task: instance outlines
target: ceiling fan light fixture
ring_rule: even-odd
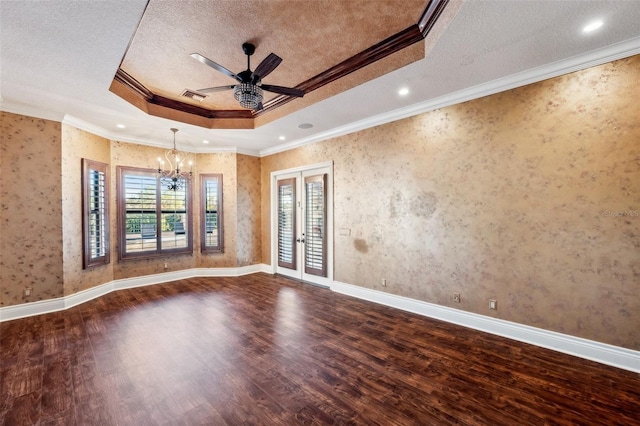
[[[233,90],[235,99],[237,100],[242,107],[250,109],[256,109],[263,99],[263,92],[260,87],[250,83],[240,83],[235,86]]]

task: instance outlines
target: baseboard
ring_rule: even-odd
[[[251,274],[261,272],[267,272],[267,269],[270,269],[270,265],[258,264],[241,267],[233,268],[200,268],[190,270],[195,272],[194,276],[201,277],[210,277],[233,276],[239,276]]]
[[[0,308],[0,322],[22,318],[54,312],[66,309],[64,298],[55,298],[57,299],[52,299],[27,303],[18,305],[14,305]]]
[[[340,282],[334,281],[329,288],[333,291],[410,312],[505,337],[631,371],[640,373],[640,351],[636,351],[572,336],[455,309]],[[261,272],[273,273],[271,265],[258,264],[235,268],[198,268],[145,276],[116,280],[64,297],[28,303],[0,308],[0,322],[65,310],[117,290],[157,284],[195,277],[212,277],[239,276]]]
[[[196,268],[151,275],[115,280],[91,288],[65,297],[10,306],[0,308],[0,322],[60,311],[79,305],[107,294],[113,291],[163,283],[194,277],[228,277],[239,276],[261,272],[270,273],[271,269],[269,265],[258,264],[240,267],[222,268]]]
[[[334,281],[330,290],[343,294],[410,312],[516,340],[623,369],[640,373],[640,352],[573,336],[472,313],[443,306],[353,285]]]

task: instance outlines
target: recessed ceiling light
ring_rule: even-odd
[[[590,23],[583,28],[583,32],[587,33],[590,32],[591,32],[603,26],[603,22],[602,20],[598,20]]]
[[[210,142],[208,140],[204,140],[202,141],[204,144],[208,144]]]
[[[282,141],[283,141],[287,138],[284,136],[279,136],[279,138],[278,139]]]
[[[405,96],[409,94],[409,88],[405,87],[403,87],[397,91],[400,96]]]
[[[125,125],[121,124],[117,124],[116,127],[122,129],[126,128],[125,127]]]
[[[298,128],[303,129],[309,129],[315,126],[312,125],[314,124],[308,123],[303,123],[299,125],[298,124]]]

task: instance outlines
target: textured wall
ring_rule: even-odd
[[[0,111],[0,300],[0,306],[5,306],[59,297],[63,296],[63,277],[61,179],[61,123],[7,113]],[[24,297],[24,290],[27,286],[33,289],[31,297]]]
[[[118,258],[117,222],[116,185],[117,178],[116,167],[121,166],[156,169],[158,165],[157,158],[164,157],[166,150],[142,145],[111,141],[111,191],[113,195],[111,199],[111,226],[112,262],[114,262],[114,278],[119,279],[156,274],[171,271],[194,268],[196,264],[195,256],[186,254],[147,259],[130,259],[122,262]],[[197,223],[194,216],[194,232]],[[166,262],[169,269],[163,269]],[[194,187],[194,198],[197,193]]]
[[[347,139],[339,138],[325,142],[311,144],[302,148],[287,151],[274,155],[263,157],[261,159],[261,178],[262,182],[261,191],[261,222],[262,244],[261,248],[262,256],[262,263],[271,264],[270,237],[271,228],[270,217],[270,200],[271,195],[270,176],[271,172],[278,171],[301,166],[305,166],[332,160],[339,160],[336,157],[344,155],[344,152],[352,149],[346,146],[344,151],[339,145]],[[334,194],[340,182],[334,182]],[[340,171],[334,169],[334,178]],[[334,197],[334,205],[337,203]]]
[[[163,263],[168,263],[168,271],[172,271],[202,267],[236,267],[239,263],[237,244],[237,194],[238,190],[236,154],[197,154],[193,180],[194,238],[194,254],[163,257],[152,259],[118,261],[116,186],[116,165],[156,169],[158,156],[164,155],[165,149],[108,140],[68,125],[2,112],[1,169],[1,257],[0,306],[50,299],[68,295],[118,279],[129,278],[166,272]],[[82,270],[82,228],[81,161],[82,157],[110,164],[111,264]],[[224,182],[224,253],[201,254],[199,244],[199,188],[198,173],[222,173]],[[260,159],[243,156],[242,171],[248,173],[242,183],[243,202],[242,265],[258,263],[260,258],[259,199],[249,199],[259,193],[260,182],[259,173]],[[32,297],[24,298],[23,292],[25,287],[33,288]]]
[[[82,158],[110,164],[110,141],[100,137],[66,124],[62,124],[62,206],[64,295],[69,295],[111,281],[113,277],[113,260],[118,257],[112,247],[111,260],[110,264],[83,269],[82,194]],[[111,211],[112,216],[116,213]],[[114,179],[113,174],[110,179]],[[115,232],[114,228],[111,233]]]
[[[640,89],[640,55],[477,100],[461,104],[262,159],[262,198],[263,262],[269,261],[269,172],[334,159],[335,235],[335,279],[341,281],[637,350],[640,346],[640,148],[640,107],[636,99]],[[489,311],[489,298],[498,299],[498,311]],[[453,291],[462,293],[461,304],[452,303]],[[351,228],[351,236],[340,236],[337,229]],[[381,278],[387,278],[388,287],[380,287]]]
[[[218,154],[197,154],[196,169],[201,173],[223,173],[223,222],[224,240],[223,253],[201,253],[199,234],[197,240],[197,244],[194,248],[198,261],[198,267],[206,268],[227,267],[237,267],[237,175],[237,167],[236,154],[230,153],[222,153]],[[200,189],[198,180],[197,201],[195,205],[200,206]],[[196,224],[200,224],[199,207],[195,212],[198,218]]]
[[[237,236],[238,248],[237,252],[238,266],[243,266],[260,263],[261,259],[261,224],[260,220],[261,210],[261,173],[260,158],[243,155],[238,154],[237,159]]]

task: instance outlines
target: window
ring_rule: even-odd
[[[83,231],[83,268],[86,269],[94,266],[108,264],[110,260],[109,215],[109,180],[108,165],[106,164],[82,158],[82,195],[83,213],[82,217]]]
[[[191,182],[183,180],[181,187],[176,190],[168,189],[159,179],[155,170],[124,167],[118,166],[117,170],[118,178],[118,207],[119,255],[120,259],[143,258],[179,253],[192,253],[192,237]]]
[[[326,186],[327,174],[312,176],[305,177],[305,230],[305,272],[311,274],[322,276],[326,276],[326,231],[325,233],[327,219],[326,200]]]
[[[200,179],[201,187],[201,224],[200,228],[201,232],[201,252],[223,252],[223,236],[222,181],[222,174],[203,174]]]
[[[278,190],[278,265],[284,267],[296,270],[296,178],[278,180],[277,184]]]

